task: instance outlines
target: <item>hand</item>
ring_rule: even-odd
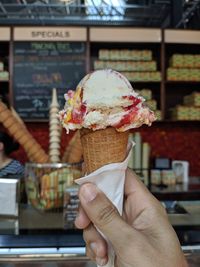
[[[106,264],[108,259],[106,242],[96,229],[94,225],[110,240],[114,249],[116,257],[115,266],[120,267],[184,267],[188,266],[185,259],[175,232],[169,222],[165,210],[160,203],[147,189],[135,174],[128,169],[125,184],[125,192],[123,216],[121,217],[116,209],[104,194],[93,184],[89,183],[82,185],[79,192],[79,196],[81,204],[80,210],[75,222],[76,228],[84,229],[83,234],[86,245],[87,256],[94,260],[97,264],[102,266]]]

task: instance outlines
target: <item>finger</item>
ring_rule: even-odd
[[[117,210],[103,192],[97,188],[97,186],[91,183],[87,183],[82,185],[79,192],[79,197],[81,204],[87,215],[93,223],[111,242],[111,243],[117,247],[121,246],[121,242],[125,243],[131,231],[135,231],[122,219]]]
[[[155,198],[143,183],[137,176],[134,172],[129,169],[128,168],[126,175],[124,194],[125,194],[125,199],[131,198],[130,199],[131,201],[130,202],[132,205],[133,209],[136,208],[138,208],[140,212],[146,208],[149,207],[147,208],[154,206],[162,206],[159,201]]]
[[[135,229],[140,229],[148,228],[150,225],[156,229],[160,219],[166,219],[166,214],[165,210],[158,200],[152,195],[146,187],[137,176],[135,173],[130,170],[127,170],[125,185],[125,203],[126,201],[125,210],[125,217],[127,221],[130,225],[135,226]]]
[[[86,247],[86,254],[91,260],[96,262],[96,264],[100,265],[98,266],[102,266],[106,265],[107,261],[108,261],[107,257],[103,258],[96,257],[93,251],[90,247]]]
[[[106,258],[107,256],[107,244],[106,242],[96,229],[91,223],[84,231],[83,233],[83,237],[85,241],[87,247],[91,247],[90,248],[93,252],[95,255],[95,257],[102,258]]]
[[[146,195],[150,196],[150,193],[147,188],[137,175],[131,170],[129,169],[128,168],[126,173],[125,188],[125,196],[127,197],[132,194],[137,193],[138,193],[142,194],[146,196]]]
[[[90,247],[91,246],[86,246],[86,253],[87,257],[88,257],[93,261],[95,261],[96,257],[94,252],[93,251]]]
[[[86,243],[86,247],[87,255],[100,266],[104,266],[107,262],[108,261],[107,252],[107,245],[105,241],[92,224],[91,224],[84,230],[83,235],[83,237]]]
[[[81,206],[80,204],[79,209],[79,210],[75,220],[75,226],[79,229],[83,229],[87,227],[91,222],[87,215]]]

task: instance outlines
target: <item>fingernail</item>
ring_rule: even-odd
[[[97,265],[103,266],[106,265],[107,261],[106,258],[102,258],[96,257],[96,261]]]
[[[97,251],[97,244],[95,242],[91,242],[93,243],[90,243],[90,247],[92,251],[96,254],[98,253],[96,253]]]
[[[97,194],[97,189],[95,185],[93,184],[87,184],[83,185],[80,191],[80,195],[83,197],[86,202],[90,202],[96,198]]]

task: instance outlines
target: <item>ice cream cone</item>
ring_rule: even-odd
[[[14,124],[15,121],[13,117],[11,116],[10,116],[4,120],[4,125],[6,128],[9,127],[13,124]]]
[[[0,122],[1,122],[5,121],[9,116],[10,118],[10,111],[8,110],[4,110],[0,112]]]
[[[12,111],[8,109],[6,105],[2,102],[0,100],[0,121],[8,131],[15,139],[15,140],[19,142],[22,147],[23,147],[31,161],[33,161],[37,163],[44,163],[48,162],[48,157],[45,152],[42,148],[27,130],[25,125],[17,113],[12,109]]]
[[[109,127],[102,130],[93,131],[88,129],[81,129],[80,131],[81,141],[83,149],[83,154],[85,165],[85,170],[87,174],[88,174],[107,164],[121,162],[125,159],[126,155],[128,140],[128,131],[124,132],[117,132],[113,127]]]
[[[17,141],[24,136],[25,132],[24,134],[24,129],[22,129],[18,130],[15,134],[15,138]]]
[[[12,106],[11,108],[10,106],[10,109],[14,118],[20,123],[22,127],[26,128],[26,125],[25,124],[19,115]]]
[[[49,144],[49,153],[50,161],[54,163],[59,162],[60,160],[60,143],[61,129],[58,116],[59,106],[57,97],[57,93],[56,89],[53,89],[52,94],[52,99],[49,112],[49,137],[50,135]]]
[[[80,139],[80,135],[79,131],[77,131],[72,138],[69,143],[65,150],[62,158],[62,162],[72,163],[76,163],[81,162],[81,161],[83,157],[83,152],[81,143]]]
[[[0,103],[0,113],[7,109],[7,107],[1,100]]]
[[[20,129],[18,124],[14,124],[10,126],[9,129],[10,134],[13,135]]]

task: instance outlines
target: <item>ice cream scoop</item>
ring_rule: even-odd
[[[88,74],[81,80],[76,89],[76,91],[69,90],[65,96],[66,101],[64,109],[59,113],[62,124],[66,131],[84,128],[95,130],[104,129],[108,127],[114,127],[117,131],[122,132],[132,128],[136,128],[144,124],[150,125],[155,119],[154,113],[144,104],[145,99],[136,93],[127,79],[120,73],[110,69],[104,69],[95,71]]]

